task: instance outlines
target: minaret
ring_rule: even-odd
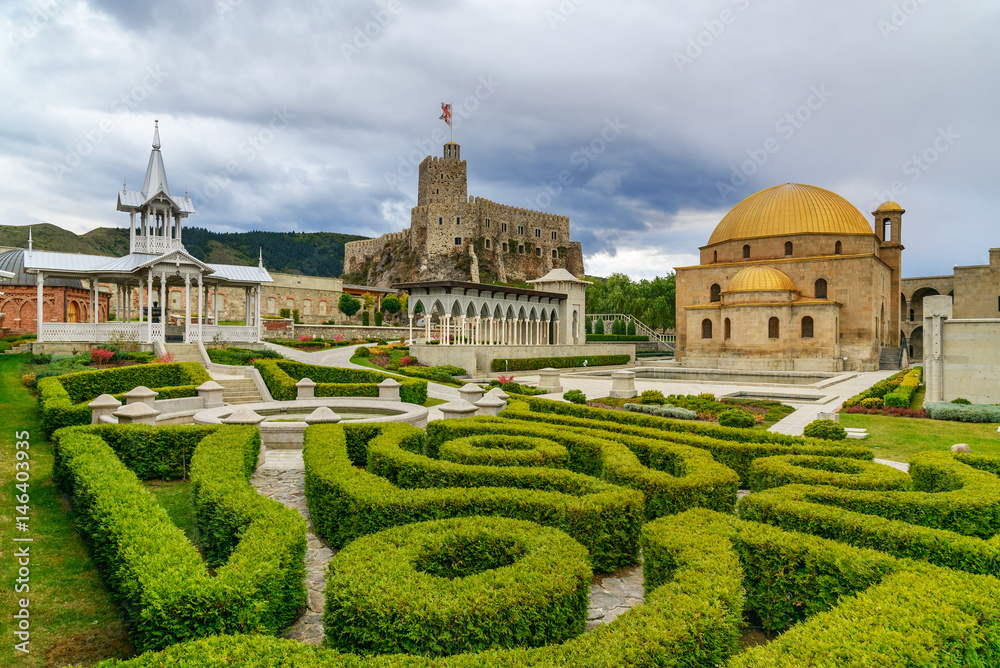
[[[901,343],[900,337],[901,331],[902,308],[900,296],[901,264],[901,253],[904,248],[901,242],[901,218],[905,211],[897,202],[886,201],[873,212],[876,234],[879,239],[878,257],[890,267],[891,273],[887,309],[887,322],[888,334],[886,342],[889,347],[898,347]]]

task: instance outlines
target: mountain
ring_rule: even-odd
[[[343,273],[344,243],[367,238],[362,236],[327,232],[298,233],[256,231],[237,233],[216,233],[195,227],[183,229],[183,243],[188,252],[206,262],[220,264],[255,265],[258,260],[258,253],[262,248],[265,267],[276,272],[314,276],[337,277]],[[117,257],[127,255],[129,238],[127,228],[97,228],[82,235],[46,223],[31,226],[34,249],[43,250]],[[0,226],[0,247],[28,247],[28,226]]]

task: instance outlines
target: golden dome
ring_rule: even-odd
[[[770,266],[755,265],[746,267],[735,274],[726,288],[726,292],[771,291],[795,291],[795,286],[791,279],[783,272]]]
[[[736,239],[745,239],[811,233],[838,235],[873,235],[872,227],[862,213],[845,199],[835,193],[815,186],[788,183],[763,190],[742,200],[726,215],[715,229],[709,240],[708,245]]]
[[[905,213],[905,211],[897,202],[893,201],[886,201],[881,204],[872,214],[877,214],[887,212],[901,212]]]

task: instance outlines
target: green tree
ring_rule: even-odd
[[[399,313],[402,308],[402,303],[400,299],[394,295],[389,295],[382,299],[382,310],[390,314],[394,314]]]
[[[350,318],[361,309],[361,304],[358,300],[348,293],[342,293],[342,294],[338,302],[338,309],[349,318]]]

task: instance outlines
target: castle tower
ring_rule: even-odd
[[[421,248],[427,253],[446,252],[464,244],[477,232],[475,223],[468,214],[467,177],[467,163],[460,158],[460,145],[454,142],[444,144],[442,158],[428,156],[420,163],[418,179],[418,202],[411,212],[411,231],[410,240],[411,248]]]
[[[873,212],[876,234],[879,239],[879,258],[890,267],[891,273],[886,318],[887,335],[886,346],[895,347],[900,346],[901,322],[902,314],[900,281],[901,277],[901,253],[904,247],[901,243],[901,218],[905,210],[896,202],[886,201]]]
[[[193,202],[185,193],[184,197],[174,197],[170,195],[162,156],[160,151],[161,145],[158,130],[158,121],[154,121],[154,132],[151,153],[143,185],[140,191],[128,191],[125,184],[118,197],[117,210],[130,213],[130,253],[162,254],[172,250],[183,249],[181,232],[183,219],[194,212]]]

